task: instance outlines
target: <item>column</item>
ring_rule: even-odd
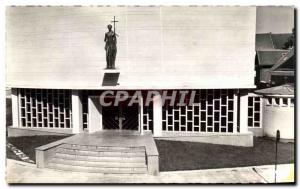
[[[237,90],[234,90],[234,97],[233,101],[234,99],[233,103],[234,101],[233,114],[233,133],[237,133],[237,127],[238,117],[237,119],[238,115],[237,117],[238,113],[238,97]]]
[[[82,107],[82,103],[80,97],[80,91],[78,90],[72,90],[72,118],[73,128],[72,132],[75,133],[79,133],[83,132],[83,120]]]
[[[142,136],[144,134],[143,130],[144,132],[143,123],[143,98],[142,95],[139,99],[139,130]]]
[[[12,126],[15,127],[19,127],[19,113],[18,96],[18,90],[17,88],[13,88],[11,89],[11,93],[12,109]]]
[[[157,93],[157,94],[154,95],[153,100],[153,132],[154,137],[157,137],[162,135],[162,100],[161,95]]]
[[[88,132],[91,133],[103,130],[102,119],[102,107],[100,104],[100,102],[99,97],[90,97],[89,95],[88,100],[88,109],[89,113],[88,118]]]
[[[246,91],[242,91],[241,89],[240,94],[240,133],[248,133],[248,92]]]

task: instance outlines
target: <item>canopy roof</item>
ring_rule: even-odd
[[[294,95],[294,85],[292,84],[287,84],[283,85],[274,87],[268,88],[257,90],[256,89],[255,93],[265,95]]]
[[[259,64],[261,66],[273,66],[281,57],[285,56],[285,54],[289,51],[287,50],[272,50],[270,51],[259,51],[257,52]]]
[[[279,49],[283,49],[284,45],[292,35],[292,33],[275,34],[269,33],[259,33],[261,34],[256,34],[256,49],[257,51],[272,50]]]

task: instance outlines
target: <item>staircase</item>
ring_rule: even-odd
[[[147,174],[148,170],[147,171],[146,154],[145,147],[129,147],[107,146],[77,145],[79,144],[68,144],[64,143],[56,147],[55,153],[53,155],[46,163],[46,167],[53,169],[66,171],[85,172],[95,173],[122,174]]]

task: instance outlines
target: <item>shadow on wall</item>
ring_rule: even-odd
[[[105,73],[102,84],[102,86],[114,86],[118,85],[118,81],[120,73]]]
[[[6,98],[6,127],[11,126],[12,124],[12,105],[11,100],[10,98]]]

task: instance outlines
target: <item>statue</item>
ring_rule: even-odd
[[[114,21],[111,22],[114,22],[114,31],[112,31],[112,26],[110,23],[107,27],[109,32],[105,33],[105,38],[104,40],[106,44],[105,45],[106,55],[107,69],[115,69],[115,62],[117,50],[117,45],[116,47],[117,42],[117,38],[115,37],[119,36],[115,33],[115,22],[119,22],[117,21],[115,21],[115,17],[114,16]]]

